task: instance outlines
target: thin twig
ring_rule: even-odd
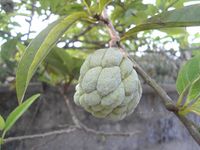
[[[68,109],[71,115],[73,121],[75,125],[81,128],[81,124],[78,118],[77,117],[75,112],[69,101],[68,97],[66,96],[64,92],[67,92],[62,88],[64,87],[59,87],[59,91],[61,95],[62,95],[64,99]]]
[[[31,31],[32,22],[33,18],[35,9],[35,5],[36,1],[34,0],[30,1],[32,2],[31,6],[31,10],[30,19],[26,21],[30,24],[29,25],[27,35],[27,39],[28,41]]]
[[[70,133],[77,130],[79,128],[75,126],[70,127],[72,128],[62,129],[61,129],[53,131],[42,133],[38,134],[28,135],[13,137],[9,137],[4,139],[4,143],[7,143],[15,141],[27,140],[29,139],[44,138],[50,136],[59,135],[63,134]]]
[[[112,132],[98,131],[94,129],[92,129],[83,124],[77,117],[75,112],[68,98],[65,94],[65,89],[60,87],[59,90],[60,93],[63,97],[67,106],[72,117],[72,119],[75,125],[71,126],[70,126],[66,129],[61,129],[53,131],[38,134],[26,135],[22,136],[10,137],[4,139],[4,143],[9,143],[9,142],[25,140],[40,138],[44,138],[50,136],[57,136],[59,135],[73,132],[77,130],[81,130],[86,132],[89,133],[97,135],[108,136],[133,136],[139,133],[140,133],[140,131],[128,132],[129,133],[123,132]]]
[[[183,116],[178,113],[178,106],[177,108],[174,102],[162,88],[137,64],[134,60],[132,60],[134,64],[133,66],[134,68],[140,75],[148,85],[152,87],[157,94],[161,97],[161,100],[166,108],[168,110],[174,113],[184,125],[186,127],[190,134],[196,142],[200,145],[200,133],[198,129],[197,125],[187,118],[185,117],[187,116]],[[118,43],[120,42],[115,40],[119,38],[118,35],[117,31],[112,27],[114,26],[108,26],[108,24],[111,25],[112,23],[107,16],[104,21],[106,26],[109,28],[109,32],[111,39],[112,42],[112,38],[116,43],[115,43],[121,50],[122,48],[125,53],[125,49],[123,45]],[[100,16],[101,20],[104,19],[105,15]],[[113,37],[113,35],[117,36],[115,37]],[[104,13],[106,13],[105,11],[104,9]],[[114,32],[112,33],[110,33],[110,32]]]
[[[89,44],[93,45],[97,45],[102,47],[106,45],[107,42],[108,44],[108,41],[100,41],[86,40],[81,40],[77,39],[76,41]]]
[[[64,99],[68,109],[72,117],[72,119],[75,125],[77,126],[84,131],[88,133],[99,135],[108,136],[132,136],[137,134],[141,132],[140,131],[126,132],[112,132],[98,131],[94,129],[92,129],[88,127],[79,120],[72,105],[71,105],[70,101],[66,95],[65,95],[64,91],[66,92],[65,88],[64,90],[63,87],[59,87],[59,91],[61,95],[62,95]]]
[[[45,13],[46,17],[41,21],[46,21],[47,20],[51,17],[52,13],[50,12],[48,15],[46,10]]]
[[[79,37],[84,35],[92,29],[95,25],[96,24],[92,24],[90,25],[84,30],[77,35],[76,34],[73,38],[72,36],[72,39],[67,42],[63,48],[70,48],[67,46],[71,43],[75,42]]]
[[[87,126],[83,125],[82,124],[83,129],[87,132],[93,134],[105,136],[133,136],[140,133],[140,131],[126,132],[112,132],[98,131],[94,129],[88,128]]]
[[[67,49],[71,49],[84,50],[92,50],[101,48],[101,46],[100,45],[92,46],[88,46],[76,47],[74,46],[68,47],[68,45],[66,45],[62,48]]]
[[[103,10],[102,14],[99,19],[105,24],[109,33],[111,39],[109,44],[111,48],[112,47],[118,47],[118,42],[119,44],[120,38],[118,32],[114,32],[116,31],[112,23],[108,18],[108,16],[106,12],[106,10]]]

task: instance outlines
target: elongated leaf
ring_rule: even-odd
[[[23,99],[26,90],[31,78],[40,64],[44,59],[50,51],[51,49],[62,35],[74,22],[81,18],[86,18],[86,13],[84,12],[78,12],[65,17],[61,18],[51,24],[38,35],[30,44],[27,48],[21,60],[18,65],[16,76],[16,87],[17,95],[19,103],[21,103]]]
[[[21,104],[11,112],[6,120],[4,131],[5,132],[7,132],[15,123],[24,113],[31,105],[40,95],[41,94],[37,94],[35,95],[34,95]]]
[[[176,86],[177,90],[179,93],[180,95],[184,90],[184,89],[192,84],[194,80],[196,80],[200,75],[200,55],[197,55],[197,56],[188,61],[187,62],[180,70],[178,76],[176,83]]]
[[[122,40],[126,39],[131,36],[136,34],[137,32],[146,30],[155,29],[165,28],[176,27],[196,26],[200,25],[200,13],[199,8],[200,10],[200,5],[198,4],[196,5],[192,5],[178,9],[161,13],[148,19],[145,23],[139,25],[131,29],[122,36]]]
[[[200,97],[193,105],[186,110],[186,113],[191,112],[192,112],[200,116]]]
[[[99,13],[101,13],[106,6],[107,5],[113,0],[100,0],[99,3]]]
[[[85,7],[89,8],[91,4],[91,0],[83,0],[83,3],[87,6]]]
[[[83,0],[83,2],[87,8],[88,11],[91,16],[90,5],[91,7],[91,0]]]
[[[1,137],[0,139],[0,145],[4,144],[3,143],[3,139]],[[1,149],[1,145],[0,147]]]
[[[200,74],[198,78],[196,79],[198,80],[195,80],[193,84],[192,84],[188,94],[186,103],[188,103],[193,100],[196,100],[200,95]]]
[[[5,122],[2,116],[0,114],[0,130],[3,130],[5,126]]]

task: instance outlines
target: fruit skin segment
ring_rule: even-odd
[[[141,98],[142,92],[141,84],[137,74],[135,70],[133,69],[133,65],[130,59],[124,56],[122,52],[117,48],[109,48],[105,49],[101,49],[97,50],[92,54],[87,57],[80,70],[80,75],[78,83],[76,86],[76,91],[74,97],[74,102],[78,105],[82,107],[89,112],[94,116],[98,118],[105,118],[109,120],[121,120],[132,113],[135,109],[139,102]]]

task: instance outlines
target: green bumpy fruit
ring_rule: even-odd
[[[77,105],[82,106],[85,110],[89,112],[94,116],[100,118],[105,118],[111,120],[121,120],[132,113],[136,107],[140,100],[142,91],[140,81],[136,72],[133,68],[133,64],[129,58],[123,56],[123,53],[117,48],[110,48],[106,49],[101,49],[96,51],[92,54],[87,57],[85,61],[81,67],[80,72],[79,82],[76,88],[76,92],[74,96],[74,100]]]

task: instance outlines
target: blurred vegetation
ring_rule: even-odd
[[[52,17],[57,18],[61,16],[65,16],[74,12],[82,11],[86,11],[86,7],[85,3],[90,2],[90,13],[94,16],[98,7],[95,0],[88,1],[72,0],[43,0],[39,1],[33,0],[0,0],[0,40],[1,46],[0,69],[0,84],[7,84],[13,81],[15,77],[16,65],[26,47],[35,36],[35,31],[32,29],[34,16],[38,16],[43,22],[47,22]],[[106,28],[102,25],[95,22],[92,24],[88,22],[82,22],[78,21],[60,38],[56,46],[37,71],[36,78],[47,83],[55,85],[63,81],[72,82],[78,77],[79,69],[83,61],[87,54],[99,48],[108,47],[109,37]],[[155,30],[146,30],[130,36],[122,42],[131,54],[146,55],[151,57],[142,56],[142,59],[137,59],[144,61],[141,65],[145,68],[151,59],[152,53],[159,53],[154,55],[155,65],[158,57],[168,59],[169,62],[178,58],[187,59],[184,52],[193,52],[193,54],[199,53],[200,43],[189,43],[188,40],[189,34],[183,26],[178,28],[163,28]],[[156,14],[169,11],[169,10],[182,8],[186,2],[191,2],[188,0],[156,0],[156,4],[147,4],[140,0],[135,0],[131,1],[125,0],[117,0],[112,2],[107,6],[109,15],[115,27],[122,37],[129,28],[145,23],[147,19]],[[22,33],[18,30],[20,26],[23,29],[23,25],[18,22],[17,17],[22,17],[27,23],[28,28]],[[150,70],[148,67],[147,72],[154,72],[158,75],[160,71]],[[200,34],[196,34],[194,38],[199,40]],[[176,71],[172,76],[176,76],[177,72],[175,68],[172,72]],[[165,63],[156,65],[163,65],[160,67],[165,67]],[[166,67],[164,72],[170,72]],[[158,79],[158,81],[163,81],[162,79]],[[176,68],[180,66],[179,65],[174,67]]]

